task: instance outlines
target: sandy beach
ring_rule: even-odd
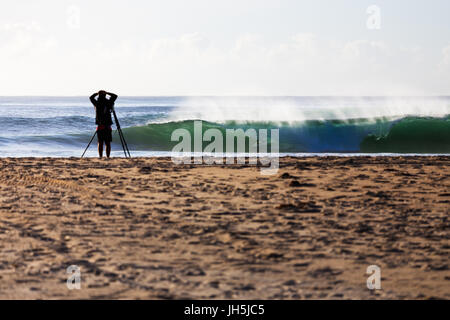
[[[450,156],[431,157],[334,157],[282,158],[277,175],[262,176],[258,167],[246,165],[174,165],[169,158],[102,159],[50,158],[0,158],[0,298],[5,299],[388,299],[411,299],[450,298],[449,242],[450,182]],[[381,268],[381,290],[368,290],[366,268],[374,264]],[[68,290],[66,269],[71,265],[79,265],[81,273],[81,290]]]

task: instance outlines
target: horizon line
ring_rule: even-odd
[[[437,95],[119,95],[119,97],[130,98],[165,98],[172,97],[170,98],[187,97],[203,97],[212,98],[216,97],[223,98],[239,98],[254,97],[269,98],[274,97],[287,98],[291,97],[294,98],[298,97],[309,98],[450,98],[450,92],[449,94]],[[90,93],[86,95],[0,95],[0,98],[74,98],[89,97]]]

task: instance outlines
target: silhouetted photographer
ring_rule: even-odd
[[[98,138],[98,149],[99,157],[101,158],[103,154],[103,143],[106,147],[106,156],[110,158],[112,135],[112,130],[111,126],[113,122],[112,121],[111,114],[113,110],[114,104],[118,96],[115,94],[101,90],[97,93],[91,94],[90,100],[94,106],[96,111],[97,136]]]

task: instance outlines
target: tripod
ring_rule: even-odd
[[[131,158],[131,155],[121,129],[117,116],[113,106],[112,111],[117,129],[124,153],[126,158]],[[97,133],[97,129],[88,144],[81,157],[82,158],[88,149],[93,140]]]

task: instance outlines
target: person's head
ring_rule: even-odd
[[[100,90],[98,93],[100,99],[105,99],[106,97],[106,92],[104,90]]]

